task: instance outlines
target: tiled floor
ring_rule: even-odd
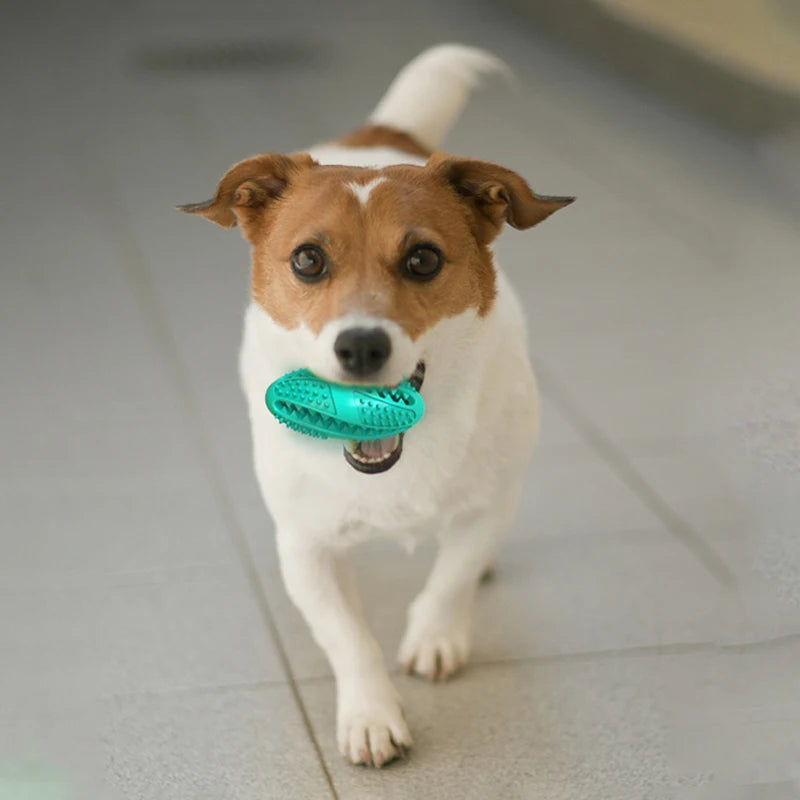
[[[3,378],[0,579],[0,800],[33,797],[34,777],[53,789],[46,798],[173,800],[288,798],[461,798],[787,800],[800,797],[800,237],[798,198],[749,143],[704,126],[554,47],[491,2],[322,3],[194,2],[86,3],[47,8],[29,4],[4,12],[3,47],[2,267],[0,273],[0,351]],[[579,203],[530,234],[508,233],[496,249],[529,308],[531,339],[545,397],[544,433],[517,524],[478,600],[475,658],[466,673],[443,687],[397,676],[417,745],[409,761],[379,772],[347,766],[334,750],[331,673],[279,583],[268,520],[255,487],[235,361],[247,277],[246,248],[237,237],[172,213],[171,204],[205,198],[226,165],[253,151],[291,149],[345,131],[363,118],[402,62],[440,39],[480,43],[509,60],[520,80],[516,89],[495,85],[475,98],[447,145],[453,151],[499,160],[521,171],[542,192],[578,194]],[[424,546],[410,558],[395,546],[375,545],[355,554],[368,613],[390,659],[400,636],[406,603],[423,580],[431,549]]]

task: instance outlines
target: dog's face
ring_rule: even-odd
[[[536,196],[518,175],[497,165],[435,154],[425,166],[398,165],[379,169],[319,165],[306,154],[287,156],[267,154],[248,159],[232,167],[221,180],[213,200],[182,207],[228,228],[238,224],[252,247],[251,296],[278,325],[303,335],[307,350],[304,366],[333,382],[395,385],[409,375],[419,382],[425,370],[419,339],[444,319],[470,311],[484,317],[492,307],[497,286],[489,245],[505,222],[519,228],[531,227],[573,199]],[[375,442],[352,443],[344,449],[349,464],[363,472],[382,472],[398,461],[402,445],[401,436]]]

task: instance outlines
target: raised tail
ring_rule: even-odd
[[[510,76],[510,70],[504,62],[487,52],[477,48],[456,44],[441,44],[424,51],[401,69],[370,116],[370,122],[375,125],[387,126],[408,134],[423,146],[432,150],[437,148],[460,114],[472,89],[477,86],[482,75],[492,73],[504,73]]]

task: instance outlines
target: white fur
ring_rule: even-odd
[[[346,185],[355,195],[363,207],[366,207],[371,193],[375,187],[388,180],[385,176],[380,176],[371,180],[364,184],[360,184],[355,182],[348,182]]]
[[[425,51],[410,62],[400,71],[369,118],[371,122],[397,128],[410,134],[429,149],[436,149],[459,115],[471,91],[477,84],[482,74],[494,72],[510,74],[507,66],[494,56],[480,49],[456,44],[442,44]]]
[[[412,744],[399,697],[387,673],[379,647],[367,627],[343,551],[352,544],[369,538],[438,535],[441,550],[424,589],[412,604],[399,655],[401,663],[422,674],[447,676],[464,664],[469,654],[472,597],[481,574],[491,563],[498,543],[511,523],[518,498],[523,468],[534,446],[538,428],[538,401],[527,352],[524,320],[518,301],[503,274],[498,271],[498,295],[492,310],[482,319],[473,309],[439,322],[413,342],[396,324],[353,310],[346,316],[330,321],[317,336],[304,326],[286,331],[255,303],[246,311],[240,367],[252,427],[256,475],[275,524],[282,572],[289,595],[307,619],[313,635],[328,657],[337,681],[339,748],[350,761],[381,764]],[[305,366],[332,380],[342,380],[332,347],[338,331],[355,324],[381,324],[390,334],[394,351],[379,379],[390,384],[409,374],[419,359],[427,366],[422,392],[428,409],[422,420],[405,434],[402,458],[389,471],[372,476],[357,472],[344,460],[341,442],[304,437],[278,424],[264,406],[265,387],[287,371]],[[377,166],[414,161],[408,155],[385,148],[338,148],[330,144],[310,150],[320,162]],[[462,49],[438,49],[412,62],[411,76],[426,63],[436,66],[431,81],[452,88],[450,71],[464,62]],[[434,86],[409,120],[427,118],[429,101],[442,95]],[[402,79],[379,108],[381,119],[401,102],[391,93],[403,90]],[[448,53],[456,59],[445,71]],[[434,129],[427,125],[427,141]]]
[[[374,168],[380,168],[399,163],[425,166],[426,159],[386,147],[374,147],[364,148],[344,147],[333,144],[321,144],[311,147],[308,151],[315,160],[321,164],[334,164],[346,166],[356,166]]]

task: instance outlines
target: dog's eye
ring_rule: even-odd
[[[417,245],[404,257],[402,268],[407,276],[418,281],[428,281],[437,275],[443,266],[443,257],[440,251],[431,245]]]
[[[326,275],[328,271],[325,256],[321,249],[314,245],[310,245],[304,244],[295,249],[291,256],[290,262],[295,275],[302,280],[306,282],[311,282],[319,280]]]

